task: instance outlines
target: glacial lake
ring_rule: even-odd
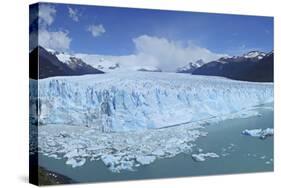
[[[172,158],[162,159],[158,159],[151,164],[138,167],[136,171],[121,171],[121,173],[113,173],[107,168],[101,160],[91,162],[87,161],[82,167],[73,168],[65,164],[66,160],[61,159],[59,160],[47,157],[39,153],[39,165],[49,170],[66,176],[77,182],[95,182],[110,181],[131,180],[144,179],[163,178],[176,177],[199,176],[208,175],[229,174],[240,173],[263,172],[273,171],[273,143],[274,137],[269,137],[264,140],[254,137],[242,135],[241,132],[246,129],[273,128],[273,110],[266,108],[260,108],[258,112],[262,115],[246,118],[225,120],[217,123],[210,124],[203,130],[209,133],[206,137],[200,137],[194,144],[193,152],[188,154],[180,154]],[[199,150],[203,150],[203,153],[209,152],[213,152],[219,155],[219,158],[209,158],[203,162],[197,162],[192,159],[191,155],[198,152]],[[274,104],[270,104],[268,107],[272,107]]]

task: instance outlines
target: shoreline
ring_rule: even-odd
[[[38,167],[38,185],[40,186],[51,185],[55,185],[70,184],[79,183],[64,175],[48,170],[46,168],[39,166]]]

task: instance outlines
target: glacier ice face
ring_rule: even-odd
[[[273,101],[273,83],[257,83],[237,81],[217,77],[199,76],[176,73],[127,72],[117,73],[109,73],[102,75],[91,75],[68,77],[55,77],[39,80],[38,91],[39,99],[38,120],[41,125],[50,124],[62,124],[91,127],[94,129],[109,132],[132,131],[159,128],[197,121],[235,113],[248,108]],[[37,94],[31,92],[30,97],[32,102],[37,100],[31,98]],[[36,87],[36,81],[31,82],[30,87]]]

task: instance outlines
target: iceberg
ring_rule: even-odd
[[[246,135],[254,137],[259,137],[261,139],[265,139],[270,136],[273,136],[274,134],[274,129],[272,128],[267,128],[265,129],[255,129],[249,130],[247,129],[243,131],[242,132],[243,135]]]
[[[217,153],[210,152],[209,153],[205,153],[193,154],[192,155],[193,160],[198,162],[202,162],[206,160],[208,158],[219,158],[219,155],[215,154]]]
[[[138,156],[136,159],[136,161],[143,165],[147,165],[155,161],[156,157],[154,156]]]
[[[80,160],[73,159],[75,158],[71,158],[67,160],[66,163],[67,165],[71,165],[74,169],[76,167],[83,166],[85,164],[86,160],[85,158],[81,158]]]

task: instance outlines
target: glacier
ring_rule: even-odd
[[[205,120],[237,113],[255,106],[267,103],[273,102],[273,83],[258,83],[239,81],[218,77],[198,76],[186,74],[174,73],[142,72],[114,72],[101,75],[90,75],[66,77],[55,77],[38,80],[38,99],[36,99],[37,93],[37,81],[31,80],[30,85],[31,89],[30,96],[32,102],[39,101],[39,106],[37,110],[32,103],[31,113],[38,121],[40,125],[57,124],[61,124],[90,127],[103,132],[112,132],[135,131],[161,128]]]
[[[112,72],[101,75],[90,75],[67,77],[55,77],[30,81],[30,110],[31,122],[38,121],[40,125],[37,130],[30,128],[31,148],[31,154],[37,151],[42,155],[56,159],[64,160],[65,164],[77,169],[86,163],[101,160],[111,172],[118,173],[124,170],[133,171],[143,165],[148,165],[160,158],[170,158],[182,153],[190,154],[196,146],[195,142],[198,138],[207,136],[207,132],[203,130],[205,126],[211,123],[227,119],[246,118],[260,115],[256,109],[262,104],[273,102],[273,83],[259,83],[236,81],[219,77],[198,76],[178,73],[136,72]],[[204,153],[200,149],[198,153],[193,153],[190,157],[197,161],[203,161],[209,158],[216,158],[220,156],[212,152]],[[31,140],[38,138],[38,142]]]

